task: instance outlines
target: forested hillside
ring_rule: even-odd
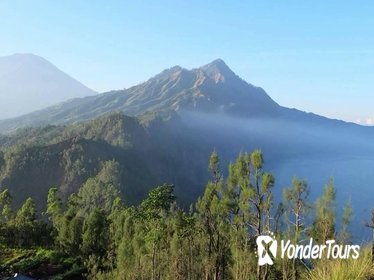
[[[120,113],[102,117],[93,121],[65,127],[59,126],[50,126],[42,128],[30,128],[20,130],[12,136],[5,136],[0,138],[1,147],[0,158],[0,185],[2,189],[8,188],[12,194],[16,194],[14,201],[15,206],[19,206],[21,202],[29,196],[35,199],[39,208],[45,205],[48,189],[52,186],[58,187],[64,200],[90,177],[96,175],[105,161],[115,159],[121,166],[120,189],[126,202],[130,204],[137,203],[146,196],[150,186],[160,183],[169,181],[179,184],[177,192],[183,202],[187,205],[198,195],[197,180],[204,179],[204,175],[193,173],[199,168],[193,167],[200,163],[199,159],[208,152],[199,153],[200,148],[195,148],[193,142],[189,142],[188,138],[179,136],[178,130],[183,128],[177,128],[180,123],[176,116],[157,114],[148,114],[139,119],[127,117]],[[190,156],[195,156],[195,162],[190,161]]]
[[[18,206],[29,196],[36,200],[40,212],[45,204],[48,188],[55,185],[61,192],[64,200],[88,178],[97,174],[105,160],[117,160],[121,168],[120,190],[126,205],[136,204],[144,199],[150,187],[168,182],[174,184],[179,203],[187,209],[203,191],[204,183],[208,178],[206,172],[206,160],[213,149],[219,152],[225,165],[232,161],[240,151],[260,148],[267,156],[266,166],[278,176],[277,186],[282,187],[288,184],[289,178],[295,175],[307,179],[311,186],[311,197],[316,198],[324,181],[333,175],[338,185],[337,203],[341,206],[348,197],[352,197],[352,202],[357,210],[355,234],[360,237],[366,232],[362,230],[362,222],[369,213],[371,187],[369,183],[373,175],[371,168],[373,161],[374,144],[369,139],[369,131],[354,127],[325,127],[317,124],[305,126],[297,122],[285,122],[281,120],[244,119],[216,114],[165,111],[146,113],[135,118],[126,116],[119,112],[107,115],[94,120],[65,126],[51,126],[20,129],[13,134],[0,137],[0,189],[8,188],[12,194],[17,194],[14,199],[14,206]],[[279,200],[281,196],[280,191],[276,191],[275,196]]]
[[[257,266],[255,237],[272,230],[277,239],[289,239],[296,243],[303,243],[310,237],[318,244],[324,244],[327,240],[334,239],[341,244],[350,244],[352,239],[350,228],[353,210],[349,199],[344,208],[343,215],[337,217],[336,189],[332,180],[328,181],[316,202],[309,199],[309,187],[306,181],[294,178],[283,192],[283,202],[277,203],[273,196],[275,179],[273,175],[265,171],[263,155],[258,149],[249,154],[241,153],[233,163],[228,166],[228,176],[224,176],[217,153],[212,153],[207,170],[211,175],[204,192],[188,212],[177,204],[173,185],[164,184],[151,190],[146,198],[136,206],[126,206],[120,195],[121,167],[115,160],[105,161],[97,174],[89,178],[64,203],[62,192],[56,188],[49,189],[43,214],[38,214],[34,200],[29,198],[14,212],[11,207],[13,196],[6,190],[0,193],[0,209],[2,213],[0,227],[0,275],[6,276],[18,272],[40,279],[215,279],[219,280],[228,279],[372,279],[374,275],[373,257],[363,243],[358,259],[333,259],[324,254],[320,259],[305,262],[301,259],[274,259],[274,265]],[[335,226],[341,220],[341,228]]]

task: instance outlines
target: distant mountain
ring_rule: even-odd
[[[189,111],[205,113],[214,113],[246,118],[273,118],[291,120],[299,122],[308,122],[334,125],[353,126],[358,126],[340,121],[332,120],[313,114],[283,107],[270,98],[262,88],[251,85],[235,74],[220,58],[199,68],[188,70],[178,66],[167,69],[145,82],[127,89],[112,91],[92,96],[74,99],[28,114],[14,118],[0,121],[0,133],[10,132],[22,127],[45,125],[69,124],[93,119],[108,113],[120,111],[129,116],[138,116],[147,112],[174,111]]]
[[[62,101],[74,98],[97,94],[60,70],[52,64],[41,57],[31,54],[16,54],[14,55],[0,57],[0,119],[14,117],[50,106]]]
[[[222,60],[218,59],[209,64],[196,69],[188,70],[178,66],[173,67],[164,71],[145,82],[128,89],[110,92],[88,97],[75,99],[23,116],[0,122],[0,131],[10,131],[20,127],[33,125],[56,124],[63,124],[92,119],[101,115],[115,111],[121,111],[128,115],[135,116],[149,111],[180,110],[190,110],[202,112],[223,113],[247,117],[254,116],[276,116],[279,112],[280,106],[267,95],[263,89],[249,84],[237,76]]]

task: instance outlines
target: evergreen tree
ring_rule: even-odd
[[[109,241],[108,221],[106,215],[104,211],[100,209],[94,209],[87,218],[84,222],[82,238],[82,243],[81,248],[83,255],[87,258],[92,255],[98,257],[96,259],[105,258],[108,249]]]
[[[372,237],[371,254],[371,260],[374,265],[374,210],[372,210],[371,213],[371,218],[370,222],[368,222],[364,225],[367,227],[371,229],[372,233]]]
[[[230,226],[229,220],[230,218],[230,206],[226,202],[224,194],[226,191],[225,185],[223,181],[219,164],[219,159],[217,153],[213,152],[210,158],[209,165],[209,170],[212,175],[212,180],[207,185],[203,196],[198,201],[196,206],[197,212],[198,225],[202,233],[201,240],[202,263],[204,270],[204,278],[208,280],[213,279],[225,279],[229,273],[228,265],[230,261],[229,234]]]
[[[60,225],[61,219],[63,212],[62,206],[63,208],[63,206],[58,189],[56,188],[50,188],[48,192],[47,203],[47,208],[46,213],[51,221],[53,226],[57,232],[58,232]]]
[[[0,222],[0,243],[8,244],[12,243],[13,245],[14,241],[14,228],[12,228],[12,219],[14,218],[14,214],[11,207],[12,201],[13,199],[8,189],[4,189],[0,194],[0,209],[1,213]],[[13,239],[13,242],[10,241]]]
[[[252,190],[250,200],[251,210],[255,213],[254,217],[253,222],[250,223],[251,227],[255,229],[255,235],[258,236],[267,232],[271,231],[271,210],[273,206],[273,197],[271,189],[274,185],[274,177],[269,173],[263,172],[262,168],[264,163],[262,151],[256,150],[249,155],[250,160],[249,161],[251,170],[252,178],[250,188]],[[257,279],[267,279],[268,275],[269,269],[267,265],[263,266],[264,267],[257,266]]]
[[[335,202],[336,192],[333,180],[331,178],[325,186],[323,196],[317,199],[315,207],[316,209],[316,216],[313,225],[312,232],[312,236],[318,243],[323,244],[330,239],[334,239],[335,235],[335,218],[336,220],[335,211]]]
[[[197,279],[202,276],[197,268],[199,263],[198,254],[196,246],[196,235],[195,220],[193,216],[179,209],[178,209],[172,214],[171,223],[172,237],[170,241],[170,256],[169,275],[170,279]]]
[[[344,244],[349,243],[350,243],[352,234],[351,233],[349,230],[349,227],[351,223],[352,219],[353,212],[352,207],[352,203],[350,198],[344,206],[341,223],[340,236],[340,242]]]
[[[31,246],[35,242],[34,238],[36,237],[35,233],[37,232],[37,216],[36,207],[34,201],[29,197],[17,212],[15,219],[15,227],[17,231],[16,238],[17,239],[16,244],[21,247],[26,247]]]
[[[100,172],[94,177],[88,179],[84,185],[80,188],[78,194],[79,198],[79,215],[86,216],[90,213],[96,208],[101,209],[107,214],[111,212],[114,200],[119,196],[120,180],[119,176],[120,176],[119,166],[117,162],[113,161],[104,162],[103,166]]]
[[[294,178],[292,182],[292,187],[284,190],[283,194],[287,210],[286,215],[287,223],[289,227],[289,232],[290,236],[295,244],[298,244],[306,230],[306,224],[305,217],[309,208],[308,200],[309,190],[307,183],[304,181]],[[298,271],[296,267],[296,259],[292,259],[291,272],[292,279],[299,279]],[[284,271],[287,277],[288,271],[287,266],[288,262],[285,262],[285,267]]]
[[[83,221],[84,221],[82,217],[78,216],[79,206],[79,198],[76,194],[72,194],[69,198],[67,203],[66,210],[63,214],[59,223],[57,238],[57,242],[63,251],[69,253],[76,253],[80,246],[82,238],[83,225]]]
[[[13,199],[8,189],[4,189],[0,194],[0,202],[1,216],[0,223],[5,223],[9,222],[12,218],[13,214],[11,206]]]
[[[253,249],[251,238],[253,238],[254,232],[251,224],[255,218],[254,213],[251,208],[251,200],[253,197],[254,191],[251,186],[250,177],[250,158],[247,154],[240,153],[235,162],[229,164],[229,175],[227,181],[227,187],[228,189],[226,197],[231,209],[231,224],[230,241],[233,260],[232,274],[235,279],[248,279],[248,275],[255,273],[252,269],[253,269],[254,258]]]
[[[168,256],[167,251],[169,246],[167,244],[169,235],[168,230],[168,219],[170,216],[171,207],[175,201],[175,196],[173,192],[174,186],[170,185],[163,185],[152,190],[146,199],[141,203],[140,208],[141,214],[145,223],[144,231],[145,230],[144,236],[146,243],[145,245],[151,257],[151,279],[154,280],[164,279],[165,275],[163,274],[166,270],[164,257]]]

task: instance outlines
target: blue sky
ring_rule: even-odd
[[[251,83],[264,88],[272,98],[282,105],[350,121],[374,122],[374,1],[224,1],[192,1],[118,1],[36,0],[30,1],[0,0],[0,56],[16,53],[33,53],[44,57],[69,74],[95,90],[100,91],[128,87],[144,80],[166,68],[176,65],[191,68],[207,63],[217,58],[221,58],[240,76]]]

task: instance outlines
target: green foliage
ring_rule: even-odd
[[[57,188],[50,188],[48,193],[47,202],[47,209],[46,213],[49,214],[54,225],[57,223],[62,213],[62,201],[60,197],[59,192]]]
[[[17,231],[18,246],[25,247],[31,245],[33,241],[33,237],[35,237],[37,225],[36,208],[34,201],[29,197],[26,201],[18,211],[15,218],[14,222],[14,226]]]
[[[100,256],[105,254],[107,249],[108,243],[108,223],[107,218],[104,211],[96,208],[92,211],[84,222],[82,238],[82,252],[85,256],[96,255]]]
[[[16,219],[15,220],[16,224],[23,225],[21,224],[31,223],[36,221],[36,209],[35,202],[30,198],[29,197],[19,210],[16,215]]]
[[[13,216],[13,212],[11,207],[13,199],[8,189],[4,189],[0,194],[0,204],[1,214],[0,225],[4,223],[9,223]]]
[[[252,153],[241,153],[228,168],[228,177],[224,178],[217,153],[213,152],[207,165],[212,179],[207,183],[204,193],[188,212],[178,207],[173,185],[164,184],[151,190],[146,198],[137,206],[126,206],[119,194],[122,172],[120,165],[114,160],[103,161],[98,172],[86,180],[77,191],[64,200],[60,189],[53,187],[48,190],[46,213],[50,223],[43,222],[39,216],[33,199],[29,198],[14,213],[8,209],[13,200],[8,190],[0,192],[0,205],[2,212],[0,227],[0,276],[20,271],[31,275],[53,279],[85,278],[89,279],[168,280],[200,279],[213,280],[233,279],[237,280],[258,279],[262,280],[289,279],[369,279],[374,276],[373,264],[367,249],[358,260],[313,260],[311,271],[296,261],[278,258],[275,265],[258,267],[255,253],[255,237],[274,230],[281,237],[291,239],[296,243],[311,236],[321,243],[335,236],[335,188],[331,179],[326,186],[322,196],[318,198],[314,210],[308,202],[309,188],[305,181],[294,178],[291,186],[283,191],[284,203],[274,208],[273,193],[275,178],[263,170],[264,160],[261,151],[257,150]],[[352,208],[349,201],[343,211],[342,219],[341,240],[349,242],[348,226],[351,220]],[[315,218],[311,226],[307,217],[313,209]],[[46,273],[49,267],[55,267],[54,273]]]
[[[315,207],[316,209],[316,215],[312,230],[312,235],[317,242],[324,243],[329,239],[333,239],[335,235],[335,230],[336,216],[335,211],[336,211],[335,207],[335,202],[336,192],[333,180],[331,178],[325,186],[323,196],[317,199]]]
[[[79,213],[81,216],[85,216],[92,212],[96,208],[102,209],[108,214],[111,212],[114,201],[119,195],[120,183],[120,175],[119,166],[117,162],[113,161],[104,162],[103,166],[100,172],[93,178],[89,178],[83,186],[79,189],[78,196],[79,198],[78,203],[80,208]]]
[[[60,252],[54,250],[38,248],[39,249],[2,249],[0,257],[0,276],[14,275],[16,273],[21,273],[30,275],[32,277],[46,279],[63,279],[70,274],[73,275],[72,271],[79,272],[78,276],[82,274],[83,268],[78,257],[74,257],[68,256]]]
[[[149,218],[153,218],[158,215],[163,211],[169,211],[171,206],[175,201],[176,198],[173,192],[175,186],[166,184],[156,188],[151,191],[148,196],[141,204],[141,209],[144,214]]]
[[[4,208],[5,205],[11,205],[12,201],[12,197],[8,189],[3,190],[0,194],[0,206],[1,204]]]
[[[287,209],[286,214],[287,223],[290,229],[289,229],[294,241],[297,242],[303,237],[302,234],[305,233],[305,219],[310,207],[308,200],[309,192],[309,188],[306,181],[304,181],[294,178],[292,182],[292,187],[283,190],[283,194],[285,202],[284,203]]]
[[[259,170],[262,169],[263,163],[263,156],[261,151],[259,150],[255,150],[250,156],[251,162],[255,169]]]
[[[306,215],[310,208],[308,200],[309,193],[309,189],[306,181],[304,181],[294,178],[292,182],[292,187],[283,190],[283,195],[284,197],[286,210],[285,215],[286,221],[288,228],[288,232],[286,232],[285,236],[289,237],[295,244],[299,243],[302,239],[306,237],[305,234],[307,229],[305,223]],[[299,273],[300,267],[298,267],[295,259],[291,262],[287,260],[282,260],[282,270],[283,274],[290,278],[295,280],[299,278]]]
[[[319,280],[323,279],[336,280],[346,279],[355,280],[364,280],[373,279],[374,273],[374,265],[371,259],[370,250],[367,248],[362,249],[360,258],[356,260],[351,259],[345,260],[340,259],[332,260],[323,260],[319,262],[313,270],[305,274],[305,278],[304,276],[303,279],[310,280]]]
[[[137,128],[138,125],[135,119],[125,116],[120,112],[118,113],[113,113],[86,123],[82,123],[74,126],[70,126],[65,129],[60,139],[69,139],[75,136],[75,135],[79,135],[84,138],[96,141],[104,141],[114,146],[125,148],[132,148],[132,137],[134,136],[130,131]]]
[[[138,119],[124,116],[121,112],[103,116],[95,120],[67,126],[52,126],[22,129],[9,136],[0,137],[0,184],[3,190],[5,185],[12,194],[18,193],[13,202],[17,209],[29,196],[35,201],[39,212],[44,210],[47,199],[47,194],[50,187],[55,185],[60,191],[61,200],[66,201],[71,193],[77,192],[81,185],[90,178],[96,176],[106,162],[114,159],[122,170],[118,177],[121,193],[126,196],[126,203],[139,203],[146,195],[152,182],[158,174],[151,174],[148,165],[147,153],[142,150],[153,144],[153,150],[157,146],[149,136]],[[141,147],[141,151],[134,151]]]
[[[68,253],[72,253],[76,252],[79,247],[81,243],[83,227],[83,219],[77,215],[78,210],[78,201],[79,197],[75,194],[72,194],[69,198],[66,209],[58,223],[54,225],[57,232],[56,242],[61,250]]]
[[[351,223],[353,214],[352,203],[350,198],[344,206],[341,223],[340,235],[339,237],[341,242],[344,243],[349,243],[351,239],[351,234],[349,230],[349,227]]]

